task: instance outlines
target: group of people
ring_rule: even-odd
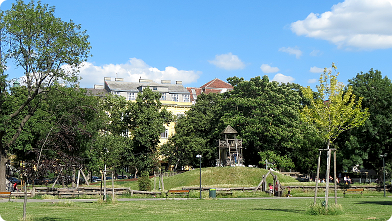
[[[348,176],[344,176],[343,180],[344,182],[344,184],[349,185],[353,182],[352,181],[350,177]],[[324,179],[319,179],[318,182],[320,183],[324,183],[327,181]],[[334,180],[332,176],[329,177],[329,182],[332,183],[333,183],[333,179]],[[340,182],[339,178],[337,176],[336,181],[336,183],[339,184]],[[317,183],[317,180],[316,181]]]

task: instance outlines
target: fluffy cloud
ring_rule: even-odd
[[[228,70],[233,70],[242,69],[246,66],[245,65],[238,57],[238,56],[231,54],[233,53],[230,53],[226,54],[216,55],[214,60],[208,61],[210,63],[220,68]]]
[[[392,18],[392,0],[345,0],[344,2],[334,5],[331,11],[324,12],[321,15],[312,13],[309,14],[306,19],[297,21],[291,24],[291,30],[298,35],[305,35],[305,36],[329,41],[341,48],[374,49],[383,49],[392,47]]]
[[[295,80],[294,78],[290,76],[286,76],[280,73],[278,73],[278,75],[277,73],[271,81],[275,81],[283,83],[293,82]]]
[[[317,82],[317,79],[309,79],[307,82],[312,84]]]
[[[279,71],[279,68],[277,67],[271,67],[270,65],[266,64],[262,64],[261,67],[260,67],[263,73],[274,73]]]
[[[312,73],[322,73],[324,70],[324,68],[319,68],[315,66],[313,67],[311,67],[309,71]]]
[[[302,51],[296,48],[287,47],[283,47],[278,50],[284,52],[295,55],[298,60],[302,54]]]
[[[0,6],[4,1],[6,0],[0,0]]]
[[[124,81],[133,82],[137,82],[140,78],[153,80],[160,83],[160,80],[170,80],[174,81],[178,80],[183,82],[183,84],[186,84],[194,82],[198,79],[202,72],[196,71],[178,70],[177,68],[169,66],[164,69],[166,70],[160,70],[156,68],[150,66],[140,59],[135,58],[131,58],[127,63],[123,64],[109,64],[101,66],[96,66],[88,62],[84,62],[80,70],[80,76],[83,78],[80,82],[80,86],[90,88],[95,84],[103,84],[103,77],[115,77],[124,78]]]
[[[313,56],[318,56],[322,54],[319,50],[312,50],[314,51],[310,52],[310,55]]]

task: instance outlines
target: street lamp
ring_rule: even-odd
[[[384,193],[384,197],[386,197],[385,181],[385,160],[384,160],[387,155],[387,153],[384,154],[379,156],[382,157],[383,161],[383,179]]]
[[[196,155],[196,157],[200,159],[200,164],[199,162],[200,168],[200,199],[202,199],[202,194],[201,190],[202,192],[201,183],[201,161],[202,155],[198,154],[200,155]]]

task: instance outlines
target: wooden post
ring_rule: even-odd
[[[80,168],[78,171],[77,179],[76,184],[77,182],[76,188],[79,188],[80,172]]]
[[[326,183],[325,200],[325,207],[328,208],[328,204],[329,188],[329,183],[330,169],[331,149],[329,149],[329,145],[328,144],[327,159],[327,164],[326,179],[327,177]]]
[[[113,203],[115,198],[114,185],[114,173],[112,170],[112,201]]]
[[[337,204],[337,189],[336,174],[336,150],[334,150],[334,180],[335,184],[334,184],[335,200],[335,204]]]
[[[85,180],[86,183],[89,187],[89,183],[87,178],[84,173],[82,169],[80,169],[80,171]]]
[[[319,151],[319,155],[318,160],[317,170],[315,182],[316,182],[315,191],[314,201],[314,205],[316,205],[317,194],[318,188],[318,183],[319,175],[320,165],[321,151]]]
[[[162,188],[161,192],[162,191],[163,192],[165,190],[164,185],[164,181],[163,176],[161,176]]]

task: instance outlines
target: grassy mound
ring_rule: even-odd
[[[262,176],[268,173],[268,170],[258,168],[240,167],[212,167],[208,168],[202,168],[202,187],[254,187],[258,185],[262,179]],[[195,187],[199,186],[199,179],[200,173],[199,169],[195,169],[181,174],[170,177],[166,177],[164,180],[165,189],[170,189],[186,187]],[[278,176],[279,181],[284,185],[286,183],[298,183],[294,178],[277,173],[273,173]],[[273,183],[273,177],[269,175],[267,178],[267,183]]]

